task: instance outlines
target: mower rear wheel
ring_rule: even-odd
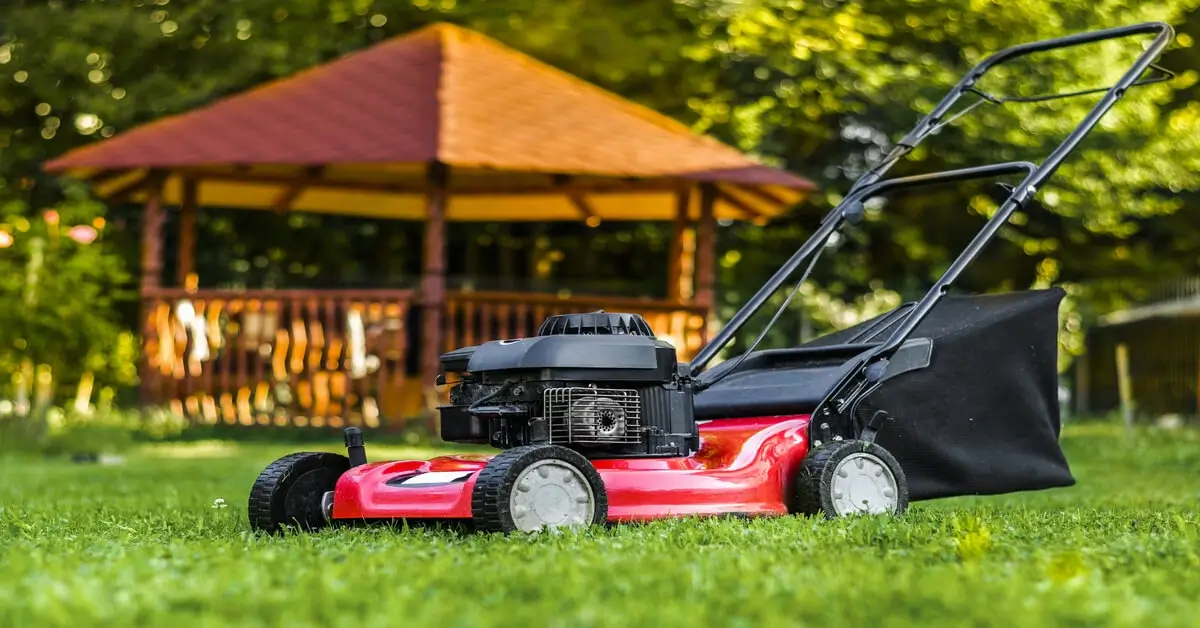
[[[600,475],[587,459],[573,450],[556,445],[533,445],[508,449],[493,457],[477,477],[472,496],[473,521],[477,530],[484,532],[534,532],[548,529],[575,528],[601,524],[606,521],[608,508],[606,491]]]
[[[905,474],[896,459],[882,447],[872,442],[856,440],[830,442],[810,452],[804,461],[795,480],[794,510],[799,514],[824,516],[829,519],[866,514],[883,514],[902,515],[907,509],[909,498]]]
[[[292,526],[303,531],[313,531],[327,526],[330,522],[326,515],[326,493],[333,491],[340,476],[350,468],[349,459],[343,455],[321,452],[303,452],[288,455],[273,462],[258,477],[251,490],[249,500],[249,521],[253,530],[274,534]]]

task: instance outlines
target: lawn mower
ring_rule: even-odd
[[[361,430],[345,429],[346,454],[315,452],[290,454],[270,464],[252,485],[248,516],[254,530],[315,529],[339,523],[457,521],[480,531],[509,533],[690,516],[745,516],[903,514],[911,501],[961,495],[983,495],[1069,486],[1075,482],[1061,448],[1057,377],[1059,288],[978,295],[949,295],[949,288],[1017,210],[1025,207],[1081,140],[1131,87],[1165,80],[1172,75],[1154,63],[1174,35],[1167,23],[1145,23],[1024,44],[997,52],[973,68],[878,164],[863,174],[802,246],[689,362],[683,362],[639,315],[598,311],[548,317],[534,337],[496,340],[444,353],[436,385],[449,387],[447,404],[439,407],[441,437],[448,442],[491,445],[498,453],[446,455],[424,460],[368,462]],[[802,285],[835,231],[863,220],[866,201],[897,190],[1022,174],[1020,184],[1004,186],[1005,200],[932,288],[919,299],[860,324],[790,348],[756,350],[766,330],[744,352],[709,368],[715,357],[793,274],[808,263],[795,287]],[[1041,164],[1019,161],[889,179],[883,174],[928,137],[976,105],[1035,101],[1102,92],[1099,102]],[[998,97],[980,89],[977,82],[993,67],[1028,54],[1145,34],[1156,36],[1122,77],[1110,87],[1036,97]],[[967,93],[979,100],[952,116],[951,108]]]

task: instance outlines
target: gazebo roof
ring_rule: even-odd
[[[797,175],[761,164],[729,146],[691,131],[686,126],[528,57],[478,33],[448,24],[436,24],[180,115],[168,117],[75,150],[45,164],[45,170],[92,180],[99,195],[133,200],[146,194],[147,183],[165,176],[164,201],[180,202],[184,179],[195,180],[203,205],[284,209],[418,219],[424,216],[427,165],[438,162],[449,167],[448,220],[577,220],[581,218],[667,220],[675,215],[677,190],[701,180],[719,184],[715,215],[730,219],[772,217],[803,198],[816,186]]]

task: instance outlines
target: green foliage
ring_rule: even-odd
[[[17,414],[6,408],[0,414],[0,453],[21,454],[40,454],[49,456],[113,454],[127,451],[138,443],[178,438],[187,428],[186,422],[178,416],[163,410],[136,411],[120,409],[107,404],[81,411],[72,407],[49,407],[35,413]]]
[[[1009,44],[1146,20],[1165,20],[1179,27],[1180,35],[1165,64],[1181,73],[1175,82],[1131,91],[1039,195],[1043,204],[1017,216],[998,242],[961,278],[959,288],[979,292],[1060,283],[1090,284],[1100,277],[1133,279],[1200,272],[1200,231],[1185,210],[1199,188],[1200,110],[1195,103],[1198,53],[1193,40],[1199,0],[1147,3],[1134,0],[926,0],[898,3],[826,2],[799,0],[631,2],[627,0],[419,0],[297,0],[286,3],[157,0],[23,1],[7,12],[0,52],[0,179],[32,178],[32,194],[51,194],[56,184],[37,173],[37,164],[65,150],[297,71],[434,21],[452,21],[475,29],[817,181],[824,190],[792,216],[765,229],[742,224],[723,229],[722,311],[732,311],[811,230],[817,217],[976,61]],[[913,298],[944,269],[999,201],[996,188],[980,183],[896,197],[871,208],[865,225],[849,230],[812,277],[821,294],[799,299],[790,318],[819,331],[848,310],[869,312],[875,303]],[[413,280],[415,234],[389,226],[364,246],[324,217],[262,226],[274,217],[241,214],[201,222],[214,253],[199,252],[203,277],[280,286],[288,281],[377,284]],[[1022,158],[1041,160],[1096,100],[1088,97],[1039,105],[982,106],[930,140],[895,175]],[[1128,40],[1030,58],[987,77],[981,88],[1005,95],[1060,91],[1110,83],[1139,48]],[[616,238],[593,238],[583,226],[491,233],[483,225],[460,239],[500,243],[475,256],[505,260],[513,249],[535,249],[538,238],[551,237],[554,250],[633,259],[629,266],[665,275],[664,228],[622,230]],[[582,290],[588,265],[573,258],[556,263],[548,284]],[[503,285],[525,266],[475,264],[480,286]],[[1129,285],[1116,282],[1076,293],[1096,303],[1116,303]],[[799,333],[788,327],[768,339],[771,346],[790,341]],[[662,282],[640,282],[639,292]]]
[[[48,455],[80,455],[121,453],[127,451],[135,444],[134,435],[136,416],[132,420],[122,413],[108,412],[97,415],[87,416],[72,412],[52,412],[47,415],[49,430],[41,451]]]
[[[1135,89],[1107,116],[1039,195],[1042,204],[1019,214],[958,284],[963,290],[980,291],[1186,273],[1200,270],[1192,251],[1200,242],[1200,233],[1183,218],[1187,192],[1200,187],[1196,164],[1200,122],[1194,102],[1171,90],[1194,91],[1192,22],[1197,3],[1191,0],[1150,4],[1133,1],[1024,0],[1017,2],[820,3],[773,0],[751,3],[697,0],[692,3],[704,17],[699,29],[712,35],[689,50],[708,89],[691,101],[697,126],[817,179],[825,188],[809,210],[758,235],[753,227],[740,228],[731,247],[741,247],[744,261],[727,270],[727,285],[756,285],[780,257],[810,232],[817,212],[838,201],[853,179],[876,160],[975,63],[1001,47],[1036,39],[1147,20],[1164,20],[1180,28],[1178,43],[1164,61],[1181,76],[1169,84]],[[813,275],[822,289],[845,301],[878,290],[879,281],[909,300],[932,282],[996,207],[999,196],[989,182],[897,196],[871,209],[865,225],[848,231],[836,250],[837,262],[825,261]],[[1098,100],[1095,96],[1035,105],[982,106],[932,138],[891,174],[900,175],[1016,159],[1042,160]],[[1061,52],[1039,54],[989,75],[979,87],[996,95],[1030,95],[1111,84],[1141,49],[1133,39]],[[1097,302],[1112,299],[1105,291],[1128,289],[1116,281],[1087,291]]]
[[[63,201],[53,207],[31,207],[25,200],[0,188],[0,230],[10,238],[12,245],[0,250],[0,376],[4,377],[1,388],[7,396],[42,391],[62,399],[72,399],[85,375],[94,376],[97,390],[128,385],[135,381],[137,348],[133,335],[123,327],[114,310],[116,304],[127,297],[128,276],[122,259],[105,245],[104,205],[89,199],[81,187],[68,187]],[[83,229],[83,242],[71,237]],[[89,235],[98,236],[94,242],[85,243]]]
[[[1143,429],[1127,440],[1119,424],[1068,425],[1064,443],[1080,485],[1046,492],[920,502],[901,520],[879,518],[833,521],[799,518],[686,520],[598,529],[582,534],[503,537],[416,530],[348,529],[270,539],[249,535],[244,501],[255,475],[273,459],[293,450],[287,445],[216,443],[153,446],[132,454],[118,467],[0,459],[0,613],[10,625],[71,626],[86,624],[289,626],[688,626],[1064,626],[1194,626],[1200,598],[1200,579],[1190,577],[1200,566],[1200,520],[1194,507],[1200,486],[1200,433]],[[431,451],[384,451],[367,447],[372,459],[429,455]],[[332,440],[305,449],[339,451],[340,443]]]

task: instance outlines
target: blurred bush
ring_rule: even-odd
[[[80,186],[66,186],[63,200],[54,207],[32,207],[21,195],[11,194],[0,184],[0,398],[11,399],[17,413],[33,412],[34,407],[74,401],[83,409],[93,398],[115,394],[113,390],[136,383],[138,344],[133,333],[122,325],[115,306],[123,299],[132,298],[129,275],[120,256],[106,248],[104,206],[90,198]]]
[[[107,406],[81,411],[74,408],[53,407],[31,414],[14,414],[11,402],[0,402],[0,453],[37,454],[59,456],[86,457],[103,454],[116,454],[126,451],[140,442],[156,441],[179,437],[188,428],[185,420],[165,410],[134,411]]]

